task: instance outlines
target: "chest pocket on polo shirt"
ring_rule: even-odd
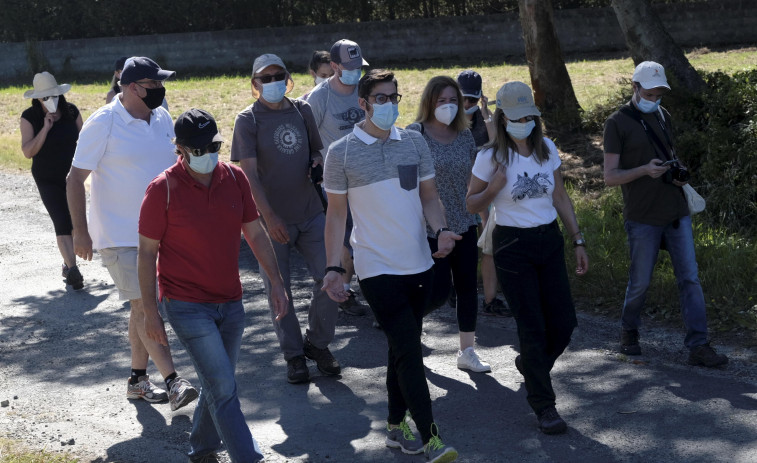
[[[418,164],[412,165],[397,165],[400,185],[403,189],[410,191],[416,188],[418,183]]]

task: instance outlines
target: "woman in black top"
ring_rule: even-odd
[[[76,265],[72,236],[72,225],[66,197],[66,176],[70,169],[79,133],[83,123],[78,109],[63,96],[70,88],[69,84],[58,85],[54,77],[47,71],[35,75],[33,82],[33,90],[26,91],[23,98],[32,98],[32,106],[23,112],[20,121],[20,129],[22,137],[22,150],[25,157],[32,160],[32,174],[37,186],[42,200],[54,224],[58,247],[64,260],[62,272],[67,284],[78,290],[83,288],[83,279]]]
[[[121,88],[119,84],[120,78],[121,73],[124,67],[125,61],[129,58],[124,56],[119,58],[115,61],[114,68],[114,73],[111,82],[109,90],[106,96],[106,104],[110,103],[115,96],[116,95],[121,92]]]

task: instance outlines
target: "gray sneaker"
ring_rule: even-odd
[[[168,399],[168,395],[166,391],[154,385],[149,379],[149,375],[139,376],[137,384],[133,384],[127,379],[127,399],[142,399],[150,403],[162,402]]]
[[[180,377],[178,377],[171,382],[169,396],[169,400],[172,412],[194,401],[199,395],[196,389],[186,380]]]
[[[357,299],[354,291],[350,289],[348,292],[349,295],[347,300],[343,302],[338,303],[338,307],[347,314],[355,316],[364,316],[368,314],[369,310],[368,306],[360,303]]]
[[[388,433],[385,442],[386,446],[390,448],[399,448],[403,453],[413,455],[422,453],[424,448],[421,440],[415,436],[406,421],[403,419],[399,425],[392,427],[387,423],[387,431]]]
[[[432,436],[428,443],[424,446],[424,450],[426,461],[430,463],[448,463],[457,459],[458,453],[453,447],[446,445],[442,442],[438,435],[438,428],[436,424],[432,423],[431,428],[432,432]]]

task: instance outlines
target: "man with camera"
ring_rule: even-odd
[[[293,82],[282,60],[274,54],[264,54],[255,59],[253,64],[251,86],[252,96],[258,100],[238,114],[236,119],[231,150],[231,161],[240,161],[240,166],[248,177],[253,197],[271,238],[278,265],[289,297],[289,307],[286,316],[276,322],[271,296],[271,282],[261,271],[276,333],[287,364],[287,378],[290,383],[309,382],[309,373],[305,357],[315,360],[319,370],[325,375],[339,375],[342,369],[327,347],[334,337],[338,305],[320,290],[326,264],[324,237],[325,215],[318,191],[318,170],[322,172],[321,139],[309,104],[299,100],[293,100],[284,96],[293,88]],[[292,248],[297,249],[305,260],[313,280],[312,299],[309,306],[308,325],[304,339],[292,301],[289,258]]]
[[[690,175],[675,154],[671,116],[660,104],[662,96],[670,90],[663,66],[655,62],[645,61],[637,66],[632,77],[633,95],[630,102],[611,115],[606,122],[604,133],[604,179],[608,186],[621,186],[624,204],[623,212],[630,251],[630,270],[621,319],[622,330],[619,351],[627,355],[641,355],[638,331],[645,299],[659,251],[663,249],[669,252],[675,273],[684,323],[687,330],[684,343],[689,350],[688,364],[710,367],[725,365],[729,360],[725,355],[717,354],[708,342],[705,301],[698,274],[690,212],[682,188],[688,181]]]

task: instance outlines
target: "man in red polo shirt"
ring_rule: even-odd
[[[139,220],[138,272],[145,313],[145,329],[150,338],[167,346],[166,335],[157,305],[158,300],[177,336],[186,349],[195,367],[202,389],[193,419],[189,455],[191,461],[217,461],[216,454],[223,440],[232,462],[263,461],[263,456],[251,434],[241,409],[234,375],[245,323],[238,263],[241,230],[272,286],[271,297],[277,322],[287,313],[288,300],[269,237],[260,223],[247,178],[239,167],[218,161],[218,152],[222,143],[214,118],[204,110],[192,109],[179,116],[175,124],[177,162],[152,181],[148,187],[142,205]],[[160,293],[158,299],[155,293],[156,269]]]

